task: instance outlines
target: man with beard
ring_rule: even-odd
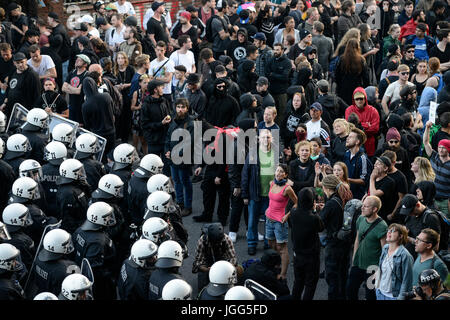
[[[276,43],[274,46],[274,55],[269,61],[267,65],[266,74],[270,84],[269,91],[272,95],[275,101],[277,110],[277,114],[281,115],[285,114],[286,105],[287,101],[287,89],[289,86],[289,76],[291,72],[292,66],[291,62],[287,56],[283,53],[284,49],[282,44]],[[281,116],[276,123],[280,126],[281,120]]]
[[[163,155],[164,149],[164,143],[171,120],[171,109],[167,100],[163,96],[163,90],[165,83],[159,80],[151,80],[147,87],[149,94],[145,99],[141,111],[141,116],[142,126],[144,133],[144,137],[148,145],[148,153],[153,153],[161,157],[161,158],[165,164],[163,173],[168,176],[170,176],[169,169],[167,163],[167,158]]]
[[[401,116],[404,114],[409,112],[412,113],[416,112],[418,107],[417,100],[417,93],[416,86],[407,84],[400,90],[400,100],[397,100],[390,105],[392,112],[397,114]],[[420,116],[420,114],[417,115]]]
[[[337,22],[337,27],[339,31],[338,40],[339,42],[349,29],[356,27],[363,22],[355,12],[356,8],[355,2],[352,0],[347,0],[343,2],[341,7],[342,13]]]
[[[387,131],[386,137],[386,141],[381,148],[376,151],[375,156],[380,156],[384,151],[389,150],[395,152],[397,157],[395,166],[407,177],[408,182],[411,181],[410,173],[411,174],[409,157],[407,152],[401,145],[401,140],[402,138],[398,130],[394,126]]]
[[[119,51],[122,51],[126,53],[129,59],[129,65],[131,66],[135,66],[135,61],[136,57],[142,54],[142,46],[140,42],[136,39],[136,35],[138,35],[137,29],[133,27],[129,26],[128,25],[125,29],[124,34],[124,39],[125,41],[121,43],[119,47]]]
[[[205,120],[210,124],[214,126],[223,127],[233,124],[240,112],[240,108],[238,103],[235,98],[228,94],[228,85],[227,81],[223,78],[219,78],[215,80],[213,93],[209,100],[209,102],[205,111]]]
[[[188,100],[184,98],[180,98],[175,102],[176,110],[176,118],[170,123],[165,140],[165,155],[167,159],[171,159],[171,166],[170,166],[176,194],[177,203],[183,203],[184,207],[182,212],[182,216],[186,216],[192,213],[192,199],[193,189],[190,176],[192,171],[194,144],[194,118],[189,113],[189,104]],[[181,129],[190,133],[188,134],[190,135],[181,137],[182,141],[178,140],[172,140],[172,134],[176,129]],[[172,154],[172,150],[177,146],[178,154]],[[184,153],[188,151],[188,155]],[[181,153],[179,148],[182,148]],[[180,157],[183,160],[180,162]]]
[[[197,62],[197,57],[199,52],[198,41],[199,34],[197,32],[197,27],[191,24],[192,15],[188,11],[180,12],[179,19],[175,24],[172,29],[171,34],[172,40],[172,44],[174,47],[178,47],[182,48],[185,41],[181,44],[179,42],[175,42],[182,36],[187,36],[191,40],[190,46],[186,49],[191,49],[195,56]]]
[[[410,86],[415,85],[408,81],[410,72],[409,66],[401,64],[397,69],[399,75],[399,79],[388,86],[383,96],[381,104],[382,104],[383,110],[385,114],[389,114],[391,109],[390,104],[401,98],[400,93],[401,89],[405,86]]]

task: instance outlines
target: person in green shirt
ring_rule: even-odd
[[[418,254],[418,256],[414,263],[413,268],[413,287],[418,285],[419,276],[421,272],[427,269],[433,269],[437,271],[442,279],[446,279],[448,273],[448,269],[444,262],[440,258],[434,251],[433,248],[435,248],[439,241],[439,234],[435,230],[428,228],[422,230],[420,234],[415,238],[415,250]]]
[[[357,233],[354,245],[352,264],[347,282],[346,292],[348,300],[358,300],[358,292],[362,283],[365,282],[366,300],[376,300],[375,289],[369,278],[378,266],[381,253],[383,247],[386,243],[386,236],[388,228],[386,223],[378,214],[382,205],[380,198],[376,196],[367,196],[364,200],[361,210],[361,214],[356,221],[356,227]]]

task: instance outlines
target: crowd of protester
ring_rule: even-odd
[[[192,288],[179,273],[189,236],[182,222],[190,218],[205,225],[197,246],[192,272],[198,274],[198,299],[256,298],[241,287],[246,279],[253,279],[282,298],[313,300],[319,278],[324,277],[328,286],[328,300],[356,300],[362,284],[366,300],[425,299],[449,299],[446,281],[450,259],[448,251],[450,210],[450,1],[438,0],[357,0],[312,0],[268,1],[202,0],[177,12],[174,21],[162,2],[152,1],[141,23],[131,3],[121,0],[113,3],[94,2],[91,12],[82,16],[70,26],[52,11],[44,21],[32,10],[13,2],[0,9],[0,96],[1,178],[0,206],[3,213],[0,252],[11,253],[15,265],[0,260],[0,277],[11,282],[2,297],[32,299],[37,293],[51,292],[63,299],[84,299],[91,286],[88,278],[72,280],[86,285],[77,291],[63,282],[69,272],[50,282],[49,261],[80,268],[84,257],[90,262],[96,280],[92,291],[95,299],[164,299],[164,284],[174,281],[166,290],[167,299],[191,296]],[[214,143],[201,142],[201,152],[224,156],[234,150],[232,163],[195,162],[195,127],[217,130]],[[77,137],[69,128],[46,130],[50,115],[65,117],[91,133]],[[242,214],[245,220],[248,255],[253,256],[263,247],[261,260],[237,258],[234,246],[243,244],[238,235]],[[25,126],[5,129],[17,102],[29,110]],[[200,183],[204,211],[193,212],[193,183]],[[257,132],[257,141],[237,142],[237,132]],[[95,158],[97,135],[105,139],[103,158]],[[58,232],[44,232],[45,227],[61,220]],[[179,128],[190,134],[192,142],[176,135]],[[182,144],[185,148],[182,162],[174,161]],[[294,283],[287,283],[288,267],[293,268]],[[233,141],[221,150],[218,142],[221,138]],[[324,254],[324,272],[320,272],[320,253]],[[236,281],[238,289],[228,292]]]

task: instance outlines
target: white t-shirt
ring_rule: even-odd
[[[321,125],[321,120],[314,122],[310,120],[306,123],[307,131],[307,140],[310,140],[315,137],[319,137],[320,139]]]
[[[98,30],[95,28],[88,32],[89,36],[90,35],[97,38],[100,38],[100,34]]]
[[[130,2],[126,1],[125,2],[123,5],[120,5],[117,0],[114,4],[117,7],[118,13],[122,14],[135,15],[136,13],[133,6]]]
[[[40,65],[37,67],[33,66],[32,62],[32,58],[27,61],[28,66],[29,66],[40,76],[44,76],[47,72],[47,70],[55,67],[55,65],[53,61],[50,56],[46,55],[41,55],[42,59]]]
[[[113,28],[111,31],[111,36],[110,36],[108,45],[114,47],[114,45],[117,43],[119,46],[124,40],[125,42],[123,35],[125,30],[125,26],[123,25],[121,30],[119,33],[116,28]]]
[[[392,298],[393,298],[392,289],[392,278],[393,274],[392,274],[394,266],[393,263],[393,258],[398,249],[399,248],[397,248],[394,253],[390,256],[387,254],[382,262],[381,269],[381,277],[379,286],[379,290],[386,296]]]
[[[157,58],[152,61],[151,60],[150,67],[148,73],[150,75],[154,77],[164,77],[166,73],[172,73],[175,71],[174,67],[174,63],[168,58],[165,59],[161,61],[158,61]],[[172,93],[171,82],[164,84],[164,87],[163,94],[170,94]],[[169,60],[161,69],[160,67],[168,60]],[[155,72],[158,71],[157,75]],[[160,69],[159,71],[157,70]]]
[[[193,70],[192,66],[195,65],[195,60],[193,52],[189,50],[184,54],[180,54],[178,49],[171,54],[169,59],[174,63],[174,66],[182,65],[186,67],[187,73],[191,73],[194,71]],[[175,87],[178,82],[179,81],[175,79],[175,75],[173,78],[173,84]]]
[[[402,87],[399,80],[397,80],[389,85],[386,90],[384,96],[389,97],[390,99],[390,103],[391,103],[401,98],[400,96],[400,92],[403,86]],[[413,84],[414,83],[408,82],[407,81],[407,85],[412,86]]]

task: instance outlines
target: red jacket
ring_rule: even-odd
[[[400,41],[410,35],[415,34],[415,32],[417,25],[412,18],[406,22],[401,28],[401,33],[399,39]],[[427,35],[429,34],[429,29],[427,24],[426,36]]]
[[[345,114],[345,119],[348,120],[349,115],[352,113],[356,113],[367,137],[366,143],[364,145],[367,155],[371,157],[375,154],[376,146],[375,136],[379,130],[380,120],[378,112],[374,107],[368,105],[367,100],[367,96],[365,90],[361,87],[359,87],[354,90],[353,95],[357,92],[362,92],[366,98],[365,99],[366,105],[361,109],[356,106],[353,98],[353,104],[346,109]]]

